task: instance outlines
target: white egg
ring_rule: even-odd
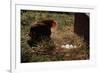
[[[66,44],[65,47],[68,48],[69,48],[69,44]]]
[[[75,45],[72,47],[77,48],[77,46]]]
[[[73,47],[72,43],[69,47],[69,48],[73,48]]]
[[[61,48],[65,48],[65,45],[62,45]]]

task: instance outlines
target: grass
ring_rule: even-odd
[[[84,42],[84,38],[79,36],[74,33],[74,14],[72,13],[65,13],[61,12],[63,13],[57,12],[59,13],[55,12],[49,12],[33,11],[25,10],[21,10],[21,61],[22,63],[31,62],[36,62],[53,61],[60,61],[77,60],[84,60],[89,59],[89,44],[88,46],[86,42]],[[57,21],[58,25],[55,29],[52,29],[52,33],[51,37],[52,39],[51,41],[47,41],[46,38],[44,41],[44,39],[35,46],[34,46],[31,48],[27,43],[27,41],[30,37],[28,35],[30,27],[30,25],[31,23],[37,21],[41,20],[43,19],[53,19]],[[64,44],[70,44],[78,46],[77,47],[77,48],[68,49],[64,48],[60,48],[62,47],[60,46]]]

